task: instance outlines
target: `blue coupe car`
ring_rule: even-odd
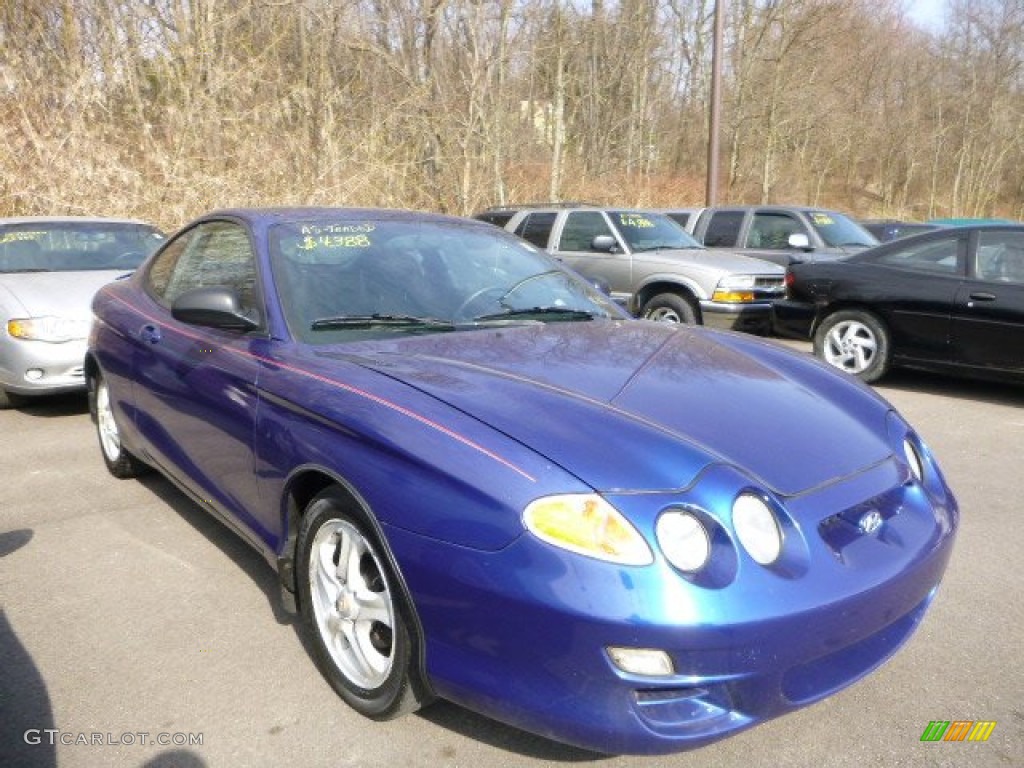
[[[85,368],[103,459],[117,478],[154,467],[260,551],[276,570],[286,606],[297,609],[323,675],[346,702],[368,718],[389,719],[441,697],[525,730],[602,753],[663,753],[697,747],[825,697],[863,676],[897,651],[922,620],[950,557],[958,520],[957,504],[931,454],[911,425],[864,384],[817,361],[748,335],[628,319],[608,298],[536,248],[487,224],[426,213],[337,209],[215,211],[184,227],[130,277],[99,292]]]

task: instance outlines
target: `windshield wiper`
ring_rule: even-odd
[[[537,316],[559,316],[563,319],[577,321],[594,319],[594,314],[588,311],[568,308],[550,306],[552,307],[537,307],[517,309],[509,309],[501,312],[482,315],[473,318],[473,322],[484,322],[492,320],[503,320],[519,318],[529,318]]]
[[[344,315],[321,318],[313,321],[311,325],[312,330],[340,328],[406,327],[446,328],[450,329],[455,327],[453,322],[435,318],[398,314],[387,314],[375,313],[367,315]]]
[[[701,244],[666,244],[662,243],[641,248],[634,248],[634,252],[643,252],[667,250],[684,250],[702,248]]]

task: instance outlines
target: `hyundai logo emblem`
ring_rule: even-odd
[[[865,534],[869,534],[873,533],[879,529],[884,521],[881,514],[877,510],[872,510],[864,515],[860,520],[858,524],[859,529]]]

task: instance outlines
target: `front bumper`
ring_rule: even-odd
[[[700,309],[704,325],[718,329],[748,332],[763,335],[769,333],[771,326],[771,304],[767,302],[757,302],[746,304],[708,301],[700,301]]]
[[[0,340],[0,389],[19,395],[41,395],[84,390],[86,385],[84,374],[84,361],[87,343],[85,339],[54,343],[16,339],[4,334]]]
[[[792,559],[779,571],[758,566],[737,548],[735,560],[707,579],[682,576],[657,554],[654,565],[625,569],[557,550],[525,535],[500,553],[482,554],[430,542],[403,531],[387,532],[413,594],[426,635],[426,669],[437,694],[483,714],[543,736],[602,753],[661,754],[699,747],[832,694],[879,666],[908,639],[927,611],[951,554],[958,514],[952,495],[930,493],[898,473],[890,464],[791,502],[808,524],[794,534],[804,542],[806,559]],[[605,651],[610,646],[662,649],[672,657],[676,673],[660,678],[631,675],[616,668]],[[886,522],[879,531],[859,535],[832,513],[841,498],[845,513],[880,507]],[[635,510],[680,503],[680,493],[616,497],[612,501],[634,520],[657,517]]]

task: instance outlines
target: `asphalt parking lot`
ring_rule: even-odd
[[[56,398],[22,410],[0,411],[0,766],[478,766],[482,768],[592,763],[607,768],[631,766],[1007,766],[1024,764],[1024,606],[1020,598],[1024,577],[1024,465],[1024,387],[953,380],[916,373],[894,373],[877,389],[914,423],[938,457],[960,501],[963,525],[945,582],[923,625],[899,654],[875,674],[828,700],[699,751],[658,758],[598,756],[534,737],[443,702],[390,724],[365,721],[342,703],[318,674],[293,620],[279,609],[272,570],[237,538],[156,475],[124,482],[110,477],[103,466],[83,396]],[[921,742],[922,734],[932,720],[996,722],[987,742]]]

